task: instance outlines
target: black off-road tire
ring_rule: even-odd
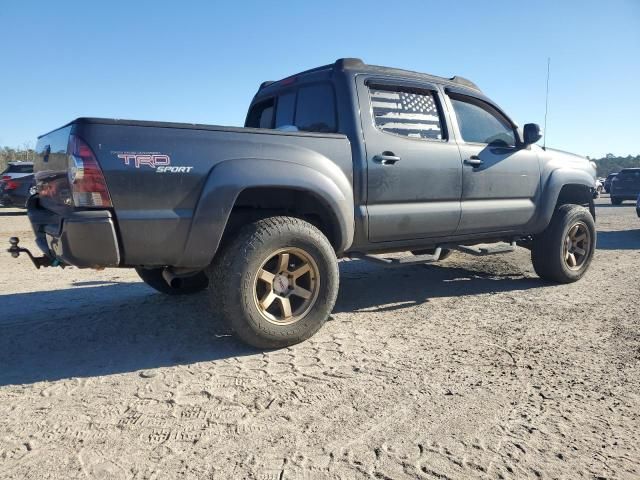
[[[622,204],[622,199],[617,198],[615,197],[611,197],[610,199],[612,204],[617,206]]]
[[[434,255],[435,253],[435,248],[428,248],[430,249],[412,250],[411,253],[416,256],[428,254],[429,255]],[[452,255],[453,251],[450,249],[442,248],[440,257],[438,261],[442,261],[448,258]]]
[[[563,205],[556,209],[549,225],[541,234],[534,236],[531,251],[532,263],[537,274],[544,280],[561,283],[571,283],[580,279],[587,271],[592,260],[596,245],[596,232],[595,223],[591,214],[587,208],[577,205]],[[565,242],[571,231],[577,225],[588,232],[589,247],[584,256],[583,260],[579,266],[570,267],[566,258]]]
[[[209,292],[213,308],[220,312],[225,322],[243,342],[260,349],[281,348],[302,342],[316,333],[328,319],[336,301],[339,285],[339,271],[335,253],[330,243],[323,233],[310,223],[294,217],[274,216],[256,221],[243,227],[221,247],[208,271],[211,281]],[[301,314],[299,319],[289,324],[277,324],[267,318],[259,306],[260,300],[257,293],[257,277],[267,261],[280,251],[288,250],[306,253],[312,260],[317,271],[317,287],[313,290],[317,293],[305,314]]]
[[[193,294],[202,291],[207,288],[209,281],[204,271],[200,272],[193,276],[180,278],[177,283],[180,284],[176,287],[170,286],[162,276],[162,268],[148,269],[137,267],[136,271],[142,280],[148,285],[154,289],[164,294],[171,295],[178,295]]]

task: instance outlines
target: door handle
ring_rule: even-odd
[[[373,157],[373,160],[384,165],[392,165],[396,163],[402,159],[398,156],[396,156],[393,152],[385,151],[380,154]]]
[[[464,161],[465,164],[473,166],[475,168],[479,167],[484,163],[478,156],[474,155]]]

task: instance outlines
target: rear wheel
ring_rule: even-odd
[[[220,310],[224,320],[242,341],[259,348],[276,348],[292,345],[308,339],[322,327],[334,306],[338,291],[339,277],[336,256],[328,240],[316,227],[300,219],[291,217],[271,217],[254,222],[241,229],[219,252],[210,267],[209,275],[212,280],[210,293],[213,304]]]
[[[136,271],[142,280],[149,286],[162,293],[169,295],[180,295],[196,293],[206,289],[208,285],[208,278],[204,272],[200,272],[195,275],[176,279],[174,286],[170,286],[165,280],[162,275],[163,268],[146,269],[141,267],[137,267]]]
[[[615,205],[621,205],[623,200],[615,197],[611,197],[610,199],[612,204]]]
[[[576,205],[562,205],[555,212],[550,223],[545,231],[534,237],[531,253],[533,265],[536,272],[543,279],[561,283],[570,283],[579,280],[586,272],[592,260],[596,243],[596,232],[594,220],[587,208]]]

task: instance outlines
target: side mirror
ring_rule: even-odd
[[[530,145],[535,143],[542,138],[542,133],[539,125],[534,123],[524,124],[523,131],[523,143],[526,145]]]

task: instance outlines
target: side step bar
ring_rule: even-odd
[[[455,250],[475,256],[486,256],[512,252],[516,250],[516,240],[514,239],[508,244],[504,243],[489,247],[480,247],[461,245],[453,245],[447,244],[440,246],[435,249],[434,254],[413,255],[395,258],[391,257],[385,257],[368,254],[360,254],[355,252],[350,256],[357,258],[392,267],[420,265],[439,261],[443,249]]]
[[[511,252],[515,251],[517,245],[515,240],[512,240],[510,244],[501,244],[491,247],[482,247],[466,246],[462,245],[451,247],[453,249],[458,251],[476,256],[485,256]]]
[[[404,266],[420,265],[428,263],[433,263],[438,261],[441,255],[442,249],[441,247],[437,247],[433,255],[429,254],[414,256],[408,256],[396,258],[382,257],[373,255],[353,254],[354,257],[363,259],[371,262],[393,267]]]

